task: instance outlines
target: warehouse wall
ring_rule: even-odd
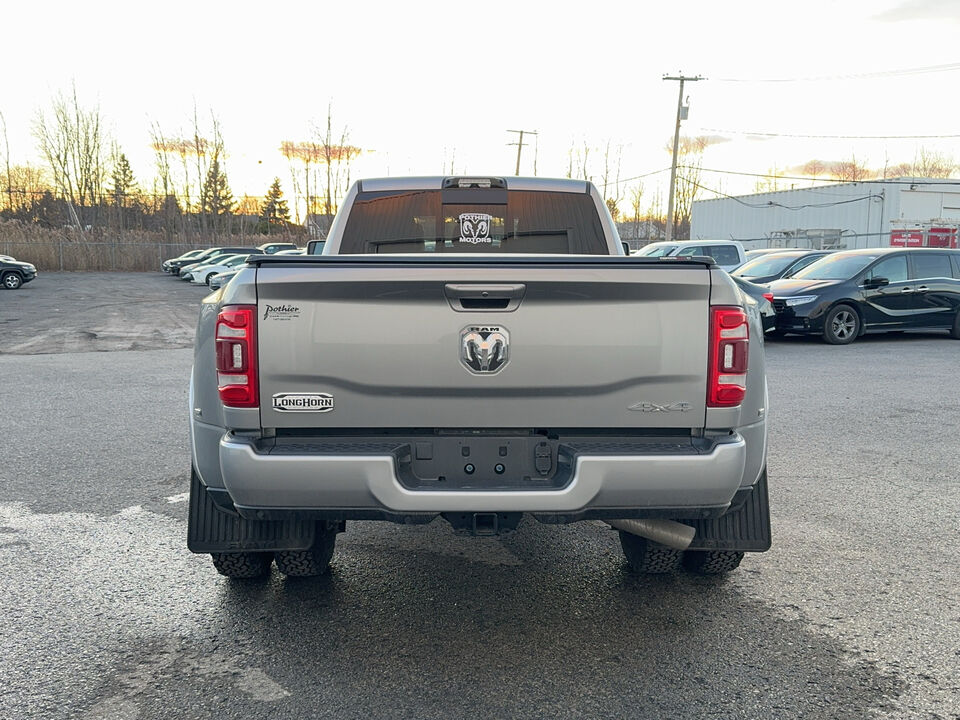
[[[692,205],[691,239],[739,239],[748,248],[784,245],[803,247],[817,244],[817,233],[836,237],[840,245],[848,248],[884,246],[889,245],[890,219],[924,222],[939,218],[960,218],[960,182],[925,178],[899,178],[895,180],[849,183],[698,201]],[[812,232],[814,239],[804,237]]]

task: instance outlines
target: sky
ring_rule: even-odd
[[[524,146],[520,174],[544,176],[565,176],[571,148],[590,147],[588,171],[598,181],[607,143],[620,158],[621,179],[643,177],[646,202],[665,186],[675,119],[678,85],[661,77],[681,73],[706,79],[685,86],[691,109],[682,133],[715,137],[703,161],[705,185],[732,194],[752,191],[757,178],[732,173],[784,172],[814,158],[826,161],[855,158],[875,168],[912,160],[921,147],[960,158],[960,0],[808,0],[792,3],[745,0],[673,3],[625,2],[388,2],[346,3],[324,2],[222,3],[176,0],[153,3],[51,0],[45,3],[5,3],[1,11],[3,70],[0,74],[0,112],[5,117],[12,164],[42,163],[31,130],[38,112],[49,109],[53,96],[75,86],[82,105],[98,105],[112,137],[127,155],[142,186],[149,186],[155,173],[149,127],[156,122],[168,136],[188,132],[195,106],[204,124],[212,112],[221,124],[228,154],[226,168],[234,194],[263,195],[275,175],[289,182],[289,168],[278,149],[282,140],[307,140],[332,106],[334,131],[348,129],[350,143],[367,150],[356,162],[354,177],[424,174],[476,174],[513,175],[516,161],[515,129],[537,130],[536,145]]]

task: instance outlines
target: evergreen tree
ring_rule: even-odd
[[[112,184],[110,191],[111,195],[118,206],[122,206],[126,205],[126,199],[138,194],[137,184],[128,161],[124,153],[120,155],[116,162],[111,176]]]
[[[284,231],[290,222],[290,213],[287,203],[283,198],[279,178],[275,178],[266,196],[261,209],[260,221],[258,225],[259,232],[267,234]]]
[[[135,205],[139,194],[138,188],[128,160],[125,155],[121,153],[115,162],[111,177],[112,186],[109,192],[117,211],[118,220],[121,231],[127,224],[125,221],[126,209]]]
[[[205,211],[215,216],[228,215],[233,211],[234,200],[229,187],[225,171],[220,166],[219,159],[214,158],[208,170],[202,201]]]

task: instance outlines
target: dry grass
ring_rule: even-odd
[[[254,247],[268,241],[289,241],[305,246],[306,238],[300,234],[289,238],[279,235],[259,235],[177,238],[170,239],[162,233],[136,230],[120,232],[100,229],[84,232],[69,228],[55,230],[16,221],[0,221],[0,254],[13,256],[18,260],[34,264],[42,271],[158,271],[163,261],[193,249],[226,244]]]

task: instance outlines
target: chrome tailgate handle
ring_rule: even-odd
[[[453,310],[460,312],[492,311],[511,312],[519,306],[524,296],[526,288],[525,284],[498,284],[494,285],[466,284],[445,284],[444,289],[445,295]]]

